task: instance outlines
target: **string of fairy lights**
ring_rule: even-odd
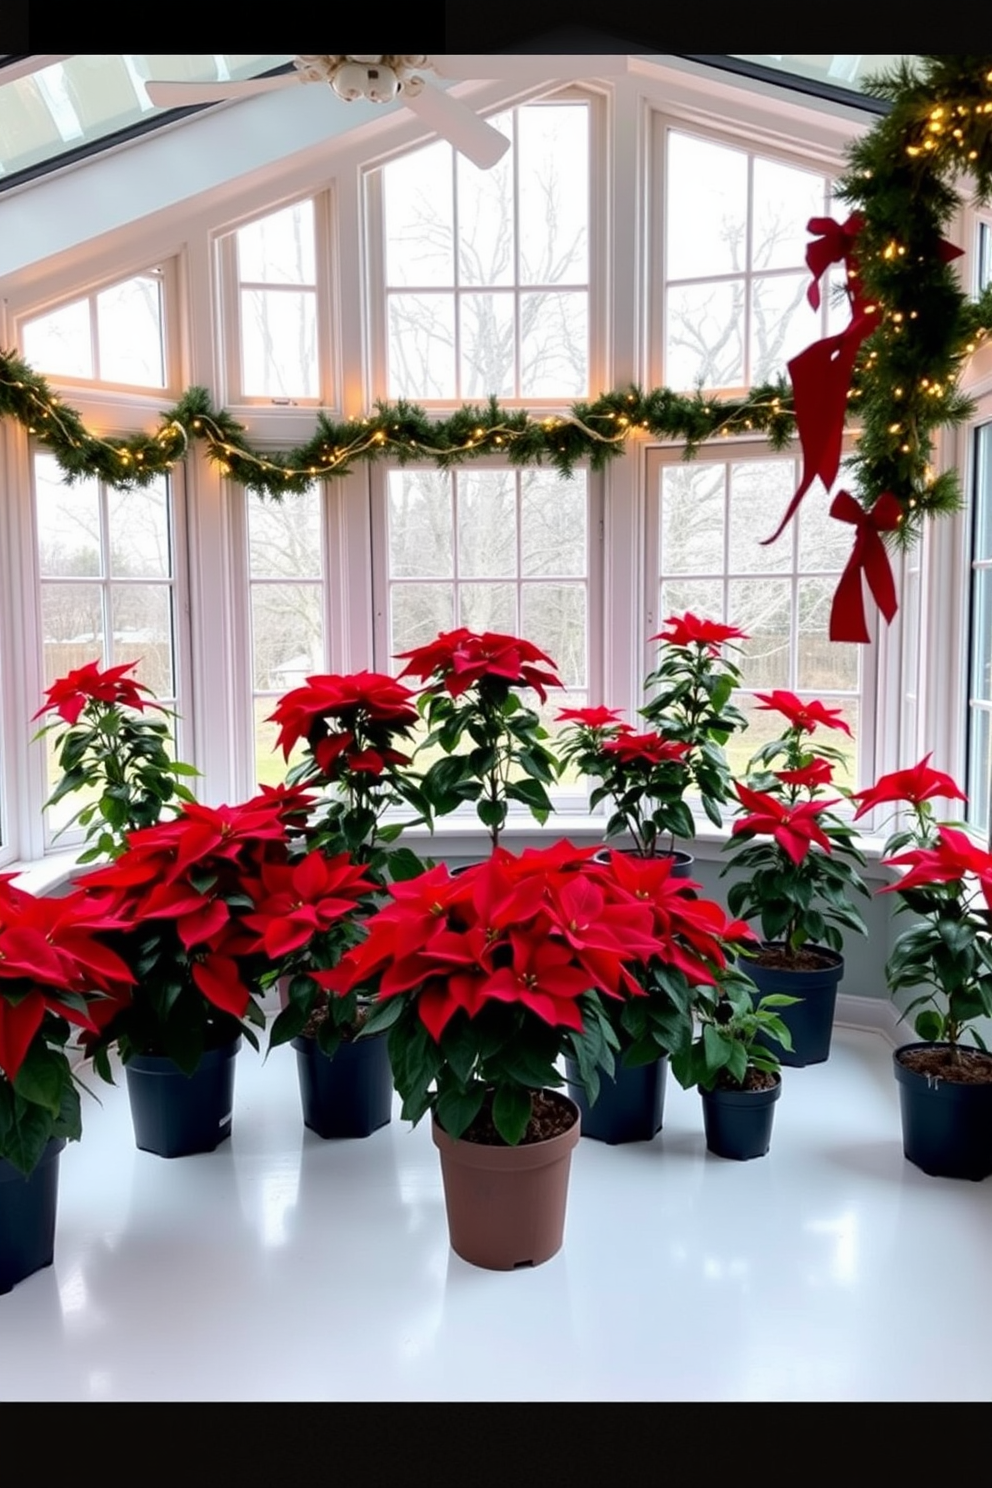
[[[848,149],[848,165],[835,194],[862,218],[855,257],[862,295],[879,307],[878,325],[859,351],[847,399],[856,438],[849,483],[867,508],[886,490],[899,499],[904,515],[896,540],[915,541],[924,519],[957,509],[962,500],[956,471],[935,474],[931,458],[937,430],[967,420],[973,408],[958,386],[962,367],[992,330],[992,284],[973,297],[962,288],[943,237],[959,207],[958,182],[962,177],[978,205],[992,198],[992,54],[977,56],[922,56],[868,82],[868,90],[890,102],[892,109]],[[148,485],[200,444],[221,475],[274,500],[307,490],[314,481],[342,478],[363,461],[429,462],[441,469],[496,454],[517,465],[548,465],[567,477],[580,461],[599,471],[638,438],[682,443],[688,456],[716,437],[761,436],[774,450],[784,449],[796,433],[792,388],[784,374],[733,398],[627,385],[550,415],[503,407],[495,397],[437,418],[410,401],[381,402],[359,417],[336,422],[321,409],[310,441],[285,453],[255,447],[228,410],[216,408],[207,389],[191,386],[151,432],[110,439],[88,428],[43,377],[12,351],[0,352],[0,418],[12,418],[53,455],[67,483],[94,477],[119,490]]]

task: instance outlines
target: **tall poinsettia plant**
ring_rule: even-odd
[[[518,690],[531,688],[544,704],[548,687],[562,687],[553,661],[533,644],[513,636],[489,632],[478,634],[463,627],[437,636],[432,643],[398,654],[407,663],[400,676],[414,676],[425,684],[417,702],[431,730],[421,749],[428,753],[439,747],[443,753],[426,771],[421,786],[436,815],[447,814],[464,802],[473,802],[496,850],[512,802],[523,804],[540,823],[546,821],[553,807],[548,792],[558,772],[557,760],[545,742],[549,736],[536,711],[524,704]]]
[[[724,958],[729,925],[719,908],[677,890],[649,864],[638,870],[615,853],[604,863],[593,861],[595,851],[563,842],[516,856],[498,847],[490,858],[453,877],[443,865],[412,882],[391,886],[392,902],[369,921],[367,938],[323,978],[337,992],[372,984],[377,1000],[367,1031],[389,1028],[389,1053],[405,1116],[416,1123],[429,1109],[448,1135],[514,1145],[525,1139],[540,1092],[562,1085],[561,1056],[574,1058],[591,1102],[597,1098],[601,1070],[612,1076],[623,1035],[639,1054],[680,1037],[662,995],[709,977]],[[621,1015],[626,1006],[645,1008],[628,1026]]]
[[[838,709],[830,709],[818,701],[804,702],[788,691],[757,694],[759,707],[782,714],[787,724],[781,735],[758,751],[749,765],[747,783],[735,783],[740,809],[726,847],[732,857],[722,875],[736,868],[743,876],[727,890],[730,913],[759,922],[765,942],[780,943],[778,950],[762,952],[762,960],[793,966],[816,965],[816,946],[839,952],[844,928],[865,935],[867,928],[853,901],[854,895],[869,896],[859,871],[866,861],[857,844],[857,830],[833,810],[845,796],[827,795],[836,765],[845,758],[841,751],[812,737],[822,727],[851,734]]]
[[[154,824],[166,809],[194,798],[184,781],[197,773],[194,767],[174,758],[170,752],[173,712],[155,700],[149,688],[132,677],[137,661],[100,670],[95,662],[70,671],[52,684],[34,717],[53,715],[36,733],[35,740],[52,733],[58,767],[62,773],[45,805],[51,808],[71,794],[85,793],[89,798],[61,829],[62,833],[76,822],[84,828],[87,846],[80,856],[81,864],[118,856],[124,848],[127,833]]]
[[[282,696],[270,718],[280,726],[275,748],[281,749],[287,762],[295,746],[303,744],[303,758],[287,774],[287,783],[323,791],[321,806],[305,830],[306,845],[333,857],[343,852],[369,868],[372,877],[383,883],[391,857],[393,869],[400,865],[388,848],[406,826],[430,821],[430,804],[405,750],[420,719],[413,691],[386,674],[364,671],[347,675],[319,674]],[[388,819],[388,812],[411,807],[415,814],[407,821]]]
[[[621,719],[619,710],[594,707],[560,710],[556,720],[564,724],[558,753],[563,764],[575,763],[583,774],[597,781],[589,796],[591,809],[607,800],[611,807],[604,832],[608,839],[627,832],[637,855],[648,859],[673,849],[675,837],[690,838],[693,833],[692,812],[683,799],[689,780],[686,757],[690,747],[687,742],[667,739],[657,732],[638,733]]]
[[[77,1081],[65,1049],[74,1026],[94,1035],[135,979],[124,960],[105,944],[104,936],[120,931],[122,918],[82,888],[62,897],[37,897],[14,886],[12,874],[0,875],[0,1156],[28,1175],[35,1167],[52,1138],[79,1139],[82,1125]]]
[[[742,682],[740,666],[726,654],[725,647],[748,637],[740,628],[686,613],[670,616],[651,641],[660,644],[656,664],[644,681],[650,699],[639,712],[666,739],[685,743],[686,786],[695,788],[707,817],[718,827],[722,825],[721,807],[732,799],[732,776],[724,747],[733,733],[747,728],[747,718],[732,701],[733,692]]]
[[[87,876],[87,887],[125,929],[114,932],[109,942],[133,972],[134,985],[105,1019],[96,1035],[85,1029],[80,1037],[104,1080],[112,1080],[108,1051],[116,1045],[124,1064],[134,1055],[164,1055],[192,1074],[206,1049],[224,1045],[240,1031],[258,1048],[253,1027],[264,1027],[265,1018],[257,999],[259,979],[268,962],[257,932],[249,931],[244,919],[257,908],[250,889],[261,880],[267,865],[287,862],[290,841],[289,826],[309,804],[300,791],[285,788],[265,791],[242,805],[212,807],[186,802],[177,817],[129,835],[126,849],[116,861]]]
[[[886,843],[882,862],[900,872],[899,879],[878,891],[898,895],[900,911],[912,916],[914,922],[896,938],[885,969],[890,992],[912,994],[901,1015],[916,1014],[913,1025],[917,1036],[926,1043],[946,1045],[946,1050],[931,1053],[921,1068],[956,1079],[967,1060],[966,1040],[984,1051],[987,1047],[977,1024],[992,1016],[992,854],[969,838],[963,827],[935,819],[934,799],[966,801],[966,797],[950,775],[931,768],[929,754],[914,767],[885,774],[874,786],[856,793],[856,818],[885,805],[906,807]]]

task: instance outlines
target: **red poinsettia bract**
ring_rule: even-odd
[[[393,732],[403,734],[419,721],[412,690],[388,675],[365,671],[348,675],[315,675],[307,678],[306,685],[292,690],[282,697],[270,717],[280,728],[275,747],[282,749],[286,760],[300,740],[310,745],[317,765],[328,778],[342,768],[380,775],[389,764],[406,765],[409,757],[383,743],[374,748],[360,742],[369,728],[379,734]]]
[[[813,700],[804,703],[792,692],[776,690],[768,694],[760,693],[755,694],[761,709],[781,712],[792,728],[812,734],[819,725],[842,730],[852,737],[850,727],[841,717],[841,710],[827,708],[821,701]]]
[[[808,801],[789,807],[772,795],[753,791],[737,782],[736,787],[739,798],[750,814],[736,819],[732,829],[732,835],[738,835],[746,831],[761,835],[771,835],[792,861],[798,865],[806,856],[814,842],[829,854],[832,850],[830,840],[816,819],[824,810],[839,803],[839,798],[826,801]]]
[[[896,883],[884,886],[879,893],[897,892],[918,887],[927,887],[936,882],[957,883],[972,875],[978,879],[987,905],[992,909],[992,854],[973,843],[965,832],[949,827],[939,828],[937,847],[931,848],[918,848],[882,861],[889,866],[907,867],[909,871]]]
[[[967,797],[959,788],[950,775],[929,767],[931,754],[927,754],[917,765],[882,776],[873,786],[854,793],[854,798],[860,803],[854,815],[855,821],[876,806],[887,803],[906,802],[916,806],[934,797],[967,801]]]
[[[55,682],[45,691],[46,700],[32,717],[37,718],[49,711],[54,711],[70,725],[75,725],[87,703],[94,700],[110,705],[120,705],[141,711],[148,707],[163,707],[150,697],[151,689],[126,675],[137,667],[138,662],[119,665],[102,670],[93,662],[72,670]]]
[[[432,643],[396,655],[408,663],[399,676],[415,676],[425,682],[433,677],[451,696],[457,698],[486,678],[497,678],[513,685],[532,687],[544,703],[547,687],[563,687],[552,659],[530,642],[513,636],[490,632],[478,634],[463,627],[439,635]]]
[[[665,621],[662,631],[648,639],[652,641],[666,642],[674,646],[683,647],[694,645],[704,646],[713,657],[719,655],[719,648],[724,642],[737,639],[745,640],[749,638],[746,633],[734,626],[698,617],[687,611],[683,616],[673,615]]]

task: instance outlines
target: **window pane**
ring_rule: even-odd
[[[804,497],[797,515],[799,564],[800,571],[831,571],[840,574],[850,556],[854,541],[854,528],[830,516],[831,494],[825,493],[818,484]]]
[[[102,572],[98,486],[95,480],[87,479],[71,487],[66,486],[54,458],[46,454],[36,454],[35,463],[36,514],[40,572],[45,577],[98,577]]]
[[[461,297],[459,305],[460,318],[461,396],[467,399],[513,396],[515,391],[514,366],[515,345],[514,304],[512,295],[504,294],[472,294]]]
[[[110,572],[116,578],[169,577],[172,571],[170,540],[168,498],[165,479],[150,487],[127,492],[108,490],[107,497],[110,538]]]
[[[515,250],[513,201],[513,155],[511,149],[490,170],[479,170],[464,156],[456,154],[458,205],[458,253],[459,281],[462,286],[476,285],[497,286],[514,284]],[[506,113],[488,117],[488,122],[508,138],[513,138],[514,114]],[[421,280],[422,283],[451,282],[451,260],[449,247],[446,263],[448,276],[446,280]],[[414,282],[400,277],[395,279],[390,273],[390,283]]]
[[[968,750],[968,822],[975,830],[984,834],[989,833],[989,796],[992,777],[992,755],[990,751],[990,713],[987,707],[980,707],[973,704],[971,708]]]
[[[660,569],[665,575],[722,572],[724,559],[724,504],[725,466],[695,462],[663,467],[661,475],[660,530]]]
[[[809,690],[818,696],[823,692],[838,690],[856,691],[859,685],[861,647],[853,644],[831,642],[829,638],[829,621],[837,580],[833,577],[826,579],[801,579],[798,584],[799,628],[797,684],[800,690]]]
[[[321,494],[316,487],[305,493],[287,496],[281,503],[248,494],[249,567],[251,578],[319,579],[322,571],[321,546]]]
[[[747,687],[759,690],[790,688],[791,586],[787,580],[732,580],[729,585],[729,610],[735,624],[745,631],[750,639],[741,642],[743,682]]]
[[[489,631],[512,635],[517,633],[518,624],[515,585],[503,583],[466,583],[459,586],[458,593],[459,607],[458,624],[478,633]]]
[[[454,629],[454,602],[452,586],[441,584],[414,584],[394,584],[391,595],[391,628],[390,655],[393,659],[399,652],[409,650],[434,640],[438,633]]]
[[[423,577],[449,577],[453,575],[453,531],[451,478],[445,472],[425,470],[390,471],[388,516],[389,534],[390,573],[392,578]]]
[[[318,397],[316,333],[316,293],[281,290],[241,290],[242,330],[242,392],[247,396]]]
[[[811,311],[806,298],[809,274],[757,278],[752,287],[750,366],[750,382],[754,384],[768,380],[781,373],[790,359],[819,338],[819,323]]]
[[[588,110],[585,105],[549,104],[519,110],[520,281],[525,284],[586,283],[588,278]]]
[[[236,232],[239,278],[242,283],[314,285],[316,281],[313,202],[308,199],[243,227]]]
[[[803,266],[808,221],[811,217],[824,215],[824,182],[822,177],[771,160],[756,158],[754,163],[753,266],[757,270]]]
[[[392,286],[450,286],[454,285],[452,171],[452,149],[445,141],[438,142],[385,165],[382,173],[385,222],[386,272],[387,283]]]
[[[666,579],[660,585],[659,627],[668,616],[689,611],[700,617],[722,620],[723,602],[723,585],[719,579],[707,580]],[[739,620],[734,616],[731,623],[740,624]]]
[[[99,293],[96,298],[98,337],[99,376],[103,381],[149,387],[163,387],[166,383],[164,349],[162,287],[160,278],[155,275],[141,275]]]
[[[587,685],[587,633],[586,590],[584,585],[554,583],[523,586],[521,598],[521,634],[547,653],[557,665],[561,680],[568,686],[581,688]]]
[[[747,209],[747,156],[742,152],[673,131],[669,132],[666,255],[667,278],[676,279],[737,272],[745,270]]]
[[[524,577],[543,575],[584,576],[587,571],[587,511],[588,503],[585,472],[579,471],[568,481],[551,472],[538,470],[521,473],[521,572]]]
[[[971,626],[972,647],[971,680],[970,692],[972,698],[987,703],[992,701],[992,569],[982,569],[975,572],[973,587],[973,604]]]
[[[710,388],[743,386],[744,376],[743,316],[744,292],[742,280],[727,283],[670,287],[667,297],[665,356],[665,380],[674,389],[688,390],[698,385]]]
[[[775,542],[764,546],[762,542],[776,531],[795,488],[795,468],[790,461],[755,461],[732,465],[730,473],[730,490],[729,571],[743,573],[788,571],[792,567],[793,537],[790,525]]]
[[[389,297],[389,342],[390,396],[429,399],[451,398],[455,392],[454,297],[445,294],[429,295],[396,294]]]
[[[89,300],[80,300],[25,323],[22,329],[22,343],[25,358],[35,371],[79,378],[92,379],[94,372]]]
[[[171,590],[165,585],[136,584],[113,586],[111,590],[111,617],[114,665],[135,661],[139,663],[133,676],[150,688],[158,699],[174,699],[176,690],[173,672],[172,617]]]
[[[463,577],[499,577],[515,575],[517,558],[516,537],[516,507],[514,478],[511,472],[458,473],[459,574]]]
[[[255,690],[281,693],[300,683],[306,676],[324,671],[322,604],[321,587],[315,584],[275,584],[252,585],[253,668]]]
[[[521,397],[534,397],[544,394],[580,396],[588,390],[588,301],[586,292],[522,294],[520,298],[521,335]]]
[[[68,671],[96,661],[102,669],[105,664],[101,587],[91,584],[62,584],[44,583],[41,590],[41,602],[45,685],[49,685]]]

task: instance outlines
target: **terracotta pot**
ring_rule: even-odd
[[[574,1113],[574,1122],[567,1131],[546,1141],[518,1146],[492,1146],[452,1138],[433,1120],[432,1137],[439,1150],[451,1247],[462,1259],[488,1270],[509,1270],[542,1264],[558,1252],[562,1245],[571,1157],[580,1135],[580,1113],[574,1102],[554,1092]]]

